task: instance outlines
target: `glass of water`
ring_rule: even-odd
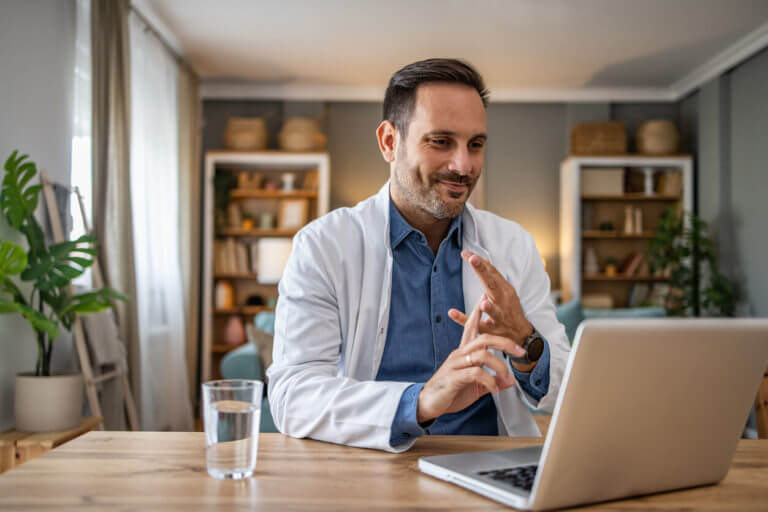
[[[219,479],[243,479],[252,476],[256,465],[262,400],[263,382],[254,380],[218,380],[202,384],[203,396],[204,425],[206,440],[206,451],[207,471],[213,477]]]

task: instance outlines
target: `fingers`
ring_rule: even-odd
[[[485,366],[494,371],[497,375],[506,376],[510,373],[506,364],[496,356],[483,347],[477,347],[474,351],[456,357],[455,369],[461,369],[471,367],[480,367]]]
[[[497,325],[493,320],[489,318],[489,319],[480,321],[478,332],[481,334],[487,333],[496,334],[500,334],[496,331]],[[451,308],[448,312],[449,317],[455,322],[460,325],[464,326],[468,318],[465,314],[454,308]]]
[[[496,320],[500,324],[504,314],[501,308],[490,300],[486,299],[486,300],[481,301],[481,310],[485,313],[492,319]]]
[[[455,308],[451,308],[448,312],[449,317],[455,322],[463,326],[465,325],[468,319],[467,315]]]
[[[481,301],[479,301],[472,311],[464,326],[464,331],[461,339],[460,346],[464,346],[476,337],[480,333],[478,332],[480,320],[482,313],[480,306]]]
[[[490,374],[478,367],[471,367],[463,369],[457,371],[457,375],[461,383],[466,384],[477,384],[481,386],[491,393],[498,393],[500,389],[495,380]]]
[[[479,346],[484,346],[488,348],[493,348],[507,353],[515,357],[521,357],[525,355],[525,350],[518,344],[508,338],[491,334],[481,334],[474,339],[472,343],[457,349],[457,355],[462,357],[476,349]]]
[[[463,250],[461,253],[462,258],[469,263],[480,279],[490,299],[494,301],[499,301],[502,297],[502,287],[506,282],[503,277],[493,265],[487,260],[467,250]]]

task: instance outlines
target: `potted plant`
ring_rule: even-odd
[[[4,164],[5,173],[0,188],[0,210],[10,226],[20,232],[27,241],[28,251],[8,240],[0,240],[0,313],[17,313],[26,318],[35,334],[37,345],[37,361],[34,372],[18,374],[16,380],[15,418],[17,431],[47,431],[71,428],[79,424],[82,407],[83,383],[81,374],[64,374],[53,372],[51,368],[52,351],[61,326],[68,330],[72,328],[76,315],[100,311],[113,306],[113,300],[126,300],[123,295],[107,287],[78,294],[71,293],[71,282],[92,265],[97,253],[95,236],[85,235],[75,240],[48,245],[35,215],[42,186],[31,184],[37,172],[35,164],[15,150]]]
[[[669,315],[680,316],[733,316],[735,308],[735,295],[734,288],[727,278],[719,272],[714,244],[707,234],[707,222],[688,212],[679,217],[672,208],[667,208],[663,212],[653,239],[648,243],[647,256],[651,271],[655,275],[661,274],[669,277],[669,290],[665,302],[665,307]]]
[[[607,277],[614,277],[617,275],[618,267],[618,260],[614,257],[608,257],[604,259],[605,268],[604,272]]]

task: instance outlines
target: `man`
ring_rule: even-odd
[[[269,400],[276,424],[283,434],[396,452],[407,450],[421,434],[540,435],[528,407],[551,411],[554,406],[570,348],[549,299],[550,283],[531,236],[517,224],[465,204],[482,172],[486,134],[487,91],[479,74],[467,64],[450,59],[431,59],[406,66],[392,76],[385,95],[383,119],[376,132],[381,153],[390,166],[390,180],[376,195],[351,208],[338,209],[308,225],[296,235],[292,253],[279,286],[273,364],[269,369]]]

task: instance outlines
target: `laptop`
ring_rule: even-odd
[[[582,323],[578,329],[544,445],[525,448],[468,453],[419,458],[420,471],[466,488],[511,507],[528,510],[560,508],[717,483],[726,476],[768,362],[768,319],[712,319],[591,319]]]

